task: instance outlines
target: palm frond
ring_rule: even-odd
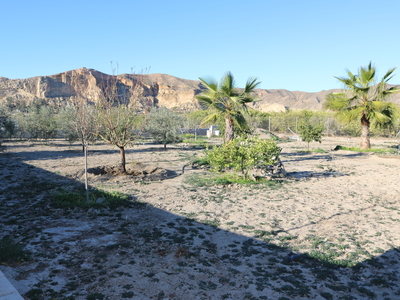
[[[358,82],[364,87],[370,86],[373,82],[375,77],[376,71],[374,67],[373,68],[371,63],[370,63],[367,68],[361,67],[359,71],[359,73],[357,77],[358,78]]]
[[[209,90],[216,92],[218,89],[218,83],[213,79],[208,79],[208,81],[202,78],[199,78],[200,82]]]
[[[337,115],[339,119],[340,119],[343,121],[348,123],[355,120],[359,120],[361,117],[364,111],[364,108],[362,107],[354,107],[354,108],[347,110],[339,111]]]
[[[258,79],[256,77],[252,77],[247,80],[244,90],[244,93],[248,94],[254,91],[254,90],[257,86],[261,84],[261,82],[256,80]]]
[[[216,112],[212,113],[204,118],[201,122],[201,126],[204,125],[211,124],[209,123],[214,123],[218,121],[220,115]]]
[[[233,75],[231,72],[227,72],[222,79],[220,84],[220,88],[226,95],[230,95],[234,88],[235,83]]]
[[[196,98],[199,101],[200,105],[206,108],[207,108],[212,104],[213,100],[208,96],[204,94],[199,94],[201,95],[197,95]]]
[[[332,93],[327,95],[326,100],[324,104],[325,108],[328,109],[335,111],[340,111],[347,110],[351,105],[351,101],[352,99],[347,97],[345,93]]]
[[[246,120],[244,116],[241,112],[237,112],[233,115],[232,115],[234,122],[241,130],[247,130],[248,128],[247,120]]]
[[[387,82],[391,79],[393,78],[394,74],[393,74],[396,69],[397,68],[393,68],[389,69],[383,77],[381,81],[382,82]]]
[[[373,122],[376,124],[381,124],[381,125],[389,123],[391,119],[390,116],[387,115],[381,112],[375,111],[374,111],[369,115],[369,119],[374,121]]]

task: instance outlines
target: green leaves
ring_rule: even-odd
[[[326,97],[325,108],[338,112],[340,118],[344,120],[351,121],[356,119],[360,120],[363,114],[367,117],[369,121],[378,124],[387,124],[392,115],[389,111],[394,109],[393,104],[388,111],[388,104],[384,101],[392,94],[400,91],[397,87],[388,87],[387,83],[393,76],[394,68],[387,71],[380,82],[376,83],[376,70],[370,62],[368,66],[360,68],[357,75],[347,70],[348,77],[335,77],[345,85],[347,89],[345,93],[334,93],[330,94]]]
[[[144,127],[145,132],[149,133],[154,139],[157,142],[164,144],[164,145],[181,141],[180,140],[179,131],[183,126],[184,121],[181,115],[177,113],[166,108],[153,108],[150,112],[146,117]]]
[[[273,165],[278,161],[281,150],[274,141],[255,138],[237,138],[221,146],[213,148],[214,149],[208,151],[206,155],[206,160],[215,171],[220,171],[233,170],[242,173],[246,178],[249,171],[256,167],[264,167]]]

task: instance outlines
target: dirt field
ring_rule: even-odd
[[[158,166],[175,172],[176,176],[162,181],[146,182],[126,176],[89,175],[89,185],[105,190],[120,191],[131,196],[133,204],[125,208],[59,209],[51,205],[54,189],[72,187],[83,179],[81,171],[83,160],[79,145],[70,146],[65,141],[54,141],[50,146],[25,142],[6,143],[7,149],[0,156],[0,238],[8,236],[21,243],[29,254],[25,262],[0,267],[20,292],[30,299],[280,299],[400,299],[400,155],[384,155],[343,151],[329,151],[337,145],[357,146],[358,139],[342,138],[325,138],[322,144],[312,144],[320,153],[302,153],[306,146],[301,142],[280,143],[287,178],[271,184],[239,185],[202,185],[200,180],[208,172],[189,168],[181,175],[182,167],[202,151],[177,145],[164,152],[159,145],[140,145],[128,150],[127,160],[151,167]],[[90,148],[89,167],[118,163],[119,153],[108,145],[95,145]],[[373,147],[388,147],[396,144],[395,140],[373,139]]]

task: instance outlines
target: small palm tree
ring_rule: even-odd
[[[395,68],[388,70],[379,82],[376,82],[376,70],[371,63],[366,67],[360,67],[358,74],[354,74],[347,70],[348,77],[335,77],[345,85],[346,91],[341,93],[332,93],[328,95],[325,104],[326,108],[338,112],[339,117],[348,122],[355,120],[359,120],[361,124],[361,149],[370,149],[370,128],[371,124],[376,125],[390,125],[394,120],[394,116],[396,108],[394,104],[385,102],[390,95],[399,91],[398,87],[388,86],[388,81],[392,78]]]
[[[200,79],[201,83],[205,86],[207,90],[197,96],[198,101],[207,108],[210,113],[202,122],[203,123],[215,122],[222,117],[225,122],[225,142],[229,142],[234,138],[235,132],[234,128],[236,127],[243,130],[247,129],[247,124],[245,119],[243,113],[247,108],[246,104],[256,100],[250,95],[260,83],[256,78],[249,78],[244,89],[237,89],[235,86],[234,77],[229,71],[221,80],[220,84],[213,80],[207,81],[201,78]]]

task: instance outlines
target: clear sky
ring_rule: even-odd
[[[291,90],[315,91],[342,87],[334,77],[343,75],[346,69],[356,71],[358,67],[372,61],[381,73],[392,67],[400,67],[400,52],[399,23],[400,0],[375,0],[204,0],[200,1],[184,0],[106,0],[71,0],[43,1],[39,0],[0,0],[0,76],[11,78],[22,78],[40,75],[48,75],[82,67],[92,68],[111,74],[110,60],[119,64],[119,73],[138,72],[143,69],[150,69],[147,73],[165,73],[187,79],[206,77],[220,78],[228,69],[233,72],[239,85],[243,85],[248,77],[256,75],[262,82],[261,87],[269,89],[283,88]],[[400,83],[400,69],[398,72],[392,83]]]

